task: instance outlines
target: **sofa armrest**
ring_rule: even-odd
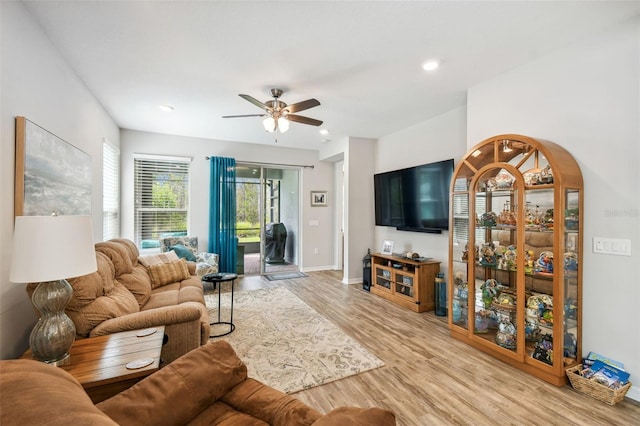
[[[187,267],[190,274],[191,276],[196,275],[197,266],[196,262],[190,261],[186,261]]]
[[[126,390],[98,404],[97,407],[120,425],[184,425],[247,377],[246,367],[237,356],[227,341],[216,341],[202,346],[192,351]]]
[[[98,325],[91,331],[90,336],[93,337],[127,331],[157,326],[174,324],[193,321],[200,321],[201,312],[196,302],[187,302],[178,305],[156,308],[125,315],[104,321]]]
[[[179,305],[157,308],[126,315],[120,317],[107,320],[97,326],[91,331],[90,336],[92,337],[120,332],[164,325],[166,340],[161,352],[162,365],[167,365],[188,352],[206,343],[205,337],[208,338],[209,328],[209,323],[201,323],[201,306],[196,302],[186,302]]]
[[[251,378],[249,378],[236,386],[222,398],[223,402],[240,412],[248,414],[263,421],[269,425],[278,426],[292,425],[301,426],[309,426],[323,416],[320,412],[293,397]]]

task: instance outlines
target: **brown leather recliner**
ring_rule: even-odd
[[[32,360],[14,360],[0,361],[0,424],[7,426],[36,424],[61,425],[76,424],[107,425],[281,425],[347,426],[351,425],[384,426],[396,424],[394,413],[380,408],[341,407],[325,415],[294,398],[248,377],[246,367],[226,341],[217,341],[195,349],[128,389],[104,401],[94,405],[79,383],[64,370]]]

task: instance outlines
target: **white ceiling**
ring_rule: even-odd
[[[274,144],[274,135],[264,132],[259,117],[223,119],[221,115],[258,114],[261,110],[238,96],[241,92],[263,101],[270,100],[269,88],[276,87],[286,90],[281,99],[290,104],[310,98],[319,99],[321,105],[298,114],[322,120],[330,136],[321,136],[316,127],[292,123],[289,132],[278,136],[277,145],[317,149],[324,139],[338,139],[347,136],[379,138],[465,104],[467,88],[639,14],[640,1],[217,1],[23,1],[68,62],[121,128],[222,140]],[[423,62],[434,57],[442,63],[438,71],[427,73],[420,68]],[[163,113],[156,107],[164,102],[175,106],[175,112]]]

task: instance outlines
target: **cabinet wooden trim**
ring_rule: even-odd
[[[581,336],[583,225],[583,182],[580,168],[570,153],[555,143],[522,135],[505,134],[492,137],[474,146],[457,164],[452,178],[448,283],[449,325],[452,336],[505,362],[555,385],[562,386],[567,382],[565,369],[580,362],[582,353]],[[506,323],[515,327],[516,335],[504,333],[497,327],[487,329],[486,314],[497,313],[504,318],[504,309],[489,302],[482,290],[489,280],[497,281],[505,286],[501,291],[511,292],[517,302],[509,308]],[[537,259],[543,253],[551,253],[553,266],[550,270],[532,268],[531,259]],[[551,297],[553,306],[543,303],[545,314],[550,313],[549,321],[544,324],[536,312],[538,297]],[[547,352],[547,358],[541,358],[539,350],[550,342],[540,343],[543,335],[552,339],[552,351]],[[537,211],[538,200],[545,210]],[[534,306],[533,310],[528,304],[530,296]],[[489,262],[490,257],[498,263]]]
[[[436,275],[440,268],[440,261],[428,260],[421,262],[399,257],[376,253],[371,255],[372,259],[372,278],[371,293],[378,295],[415,312],[423,312],[435,309],[435,302],[434,283]]]

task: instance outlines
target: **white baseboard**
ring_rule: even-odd
[[[330,270],[335,270],[335,266],[333,265],[328,265],[326,266],[321,266],[309,267],[301,268],[300,271],[303,272],[314,272]]]
[[[632,385],[630,389],[627,392],[626,397],[627,397],[634,400],[638,402],[640,402],[640,389],[637,388],[637,386]]]

